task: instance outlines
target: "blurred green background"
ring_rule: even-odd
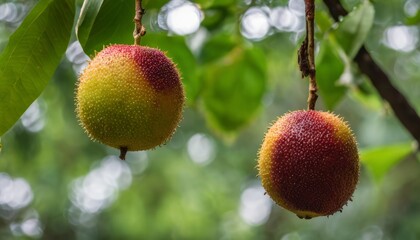
[[[304,221],[274,204],[264,191],[257,176],[257,153],[266,130],[275,119],[286,112],[306,108],[307,80],[302,80],[298,69],[296,52],[304,36],[303,0],[253,1],[249,0],[175,1],[143,1],[147,12],[143,20],[148,32],[142,39],[142,44],[161,48],[177,62],[182,74],[188,100],[183,119],[172,140],[165,145],[149,151],[129,153],[125,162],[118,159],[118,151],[90,140],[78,124],[74,111],[74,90],[78,75],[86,65],[90,56],[105,44],[114,43],[132,43],[134,1],[104,1],[90,33],[79,43],[74,33],[64,56],[48,86],[14,126],[1,138],[0,169],[0,239],[279,239],[283,240],[314,239],[355,239],[368,240],[391,239],[420,240],[420,165],[412,138],[396,119],[387,103],[382,100],[367,80],[341,51],[339,35],[345,28],[333,23],[322,1],[317,1],[317,67],[320,89],[319,110],[332,110],[346,119],[354,130],[362,155],[362,169],[360,181],[352,201],[339,214]],[[420,1],[416,0],[371,1],[376,14],[361,17],[372,17],[372,26],[360,24],[368,30],[364,36],[358,33],[351,37],[361,37],[374,58],[419,112],[420,108],[420,36],[419,17]],[[5,48],[11,35],[38,0],[0,0],[0,50]],[[367,2],[358,0],[341,0],[346,9],[356,11]],[[77,1],[76,23],[83,1]],[[124,9],[131,9],[130,15]]]

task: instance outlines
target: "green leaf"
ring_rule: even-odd
[[[74,0],[41,0],[33,9],[25,19],[21,25],[10,38],[10,40],[0,57],[0,114],[1,118],[0,125],[0,135],[3,135],[19,118],[30,105],[42,92],[51,78],[63,55],[70,39],[75,11],[75,4]]]
[[[343,72],[345,68],[344,64],[342,60],[339,55],[337,50],[329,39],[325,39],[321,44],[319,53],[316,60],[317,64],[317,82],[322,99],[328,109],[332,110],[344,96],[347,90],[347,88],[341,85],[339,85],[338,81]]]
[[[353,59],[365,41],[373,24],[374,16],[374,8],[372,4],[368,0],[364,0],[357,8],[350,13],[339,23],[338,28],[333,31],[332,33],[336,38],[341,47],[351,60]]]
[[[96,3],[88,3],[92,1],[94,2],[97,0],[86,0],[80,14],[76,30],[78,34],[78,38],[86,54],[90,56],[94,55],[95,51],[101,51],[106,45],[113,44],[134,44],[133,33],[134,25],[133,21],[135,10],[134,1],[128,0],[102,0],[102,4]],[[84,17],[90,15],[88,14],[93,13],[88,17]]]
[[[380,182],[388,171],[395,165],[409,155],[413,150],[411,143],[401,143],[399,144],[384,146],[362,150],[360,155],[361,157],[361,161],[367,168],[376,182]]]
[[[233,137],[237,131],[249,123],[261,107],[262,98],[265,92],[267,81],[266,58],[259,48],[253,48],[249,49],[239,46],[231,51],[230,53],[219,61],[205,68],[204,76],[205,84],[202,95],[203,107],[207,122],[216,132],[224,134],[227,137]]]
[[[97,15],[102,5],[103,1],[104,0],[85,0],[83,3],[77,23],[76,29],[75,29],[77,37],[82,46],[84,46],[89,38],[90,32],[94,24]]]
[[[171,58],[177,65],[180,71],[185,89],[186,92],[187,102],[192,105],[195,101],[201,88],[202,83],[199,80],[197,76],[197,66],[195,58],[190,50],[187,46],[183,37],[176,36],[170,37],[163,34],[159,34],[147,33],[142,39],[142,45],[144,45],[160,49],[166,52],[167,56]]]
[[[325,33],[329,31],[334,23],[330,15],[324,10],[317,10],[316,13],[316,17],[315,19],[317,27],[319,28],[322,33]]]
[[[370,109],[375,111],[379,111],[383,110],[384,105],[383,102],[384,101],[379,95],[375,89],[371,84],[369,81],[363,81],[355,87],[351,92],[351,96],[360,103],[364,106]]]
[[[217,60],[229,53],[235,46],[239,45],[238,39],[233,36],[230,34],[224,33],[226,34],[222,34],[216,35],[208,39],[204,44],[199,56],[199,60],[204,64]]]

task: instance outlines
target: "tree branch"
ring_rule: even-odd
[[[135,45],[140,45],[140,43],[141,37],[145,35],[146,34],[146,30],[142,23],[142,18],[145,13],[145,9],[143,9],[142,4],[142,0],[135,0],[135,16],[133,22],[134,20],[135,25],[135,29],[133,33],[134,41]]]
[[[315,7],[314,0],[305,0],[306,27],[306,36],[298,52],[298,61],[299,67],[303,77],[309,76],[309,87],[308,106],[308,110],[314,110],[316,102],[318,97],[317,92],[316,74],[315,61],[315,55],[314,51],[315,47],[314,34],[314,29]]]
[[[378,66],[364,46],[362,46],[354,59],[358,66],[361,72],[368,76],[372,84],[376,89],[381,97],[388,102],[399,120],[417,142],[420,143],[420,117],[402,93],[394,87],[386,73]],[[324,0],[325,5],[328,7],[331,15],[335,21],[339,21],[340,16],[346,16],[348,13],[341,4],[339,0]]]

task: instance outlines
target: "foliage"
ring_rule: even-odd
[[[0,115],[4,116],[2,119],[0,127],[0,134],[3,135],[19,118],[26,109],[43,91],[59,63],[65,50],[70,37],[73,20],[73,16],[75,12],[73,0],[59,1],[55,1],[42,1],[36,6],[26,18],[17,31],[12,35],[9,43],[0,58],[0,74],[3,78],[0,82],[0,95],[2,100],[0,104]]]

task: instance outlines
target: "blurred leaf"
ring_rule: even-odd
[[[223,27],[223,24],[227,18],[227,17],[232,16],[232,13],[229,8],[223,7],[214,7],[210,8],[204,9],[204,13],[205,17],[200,25],[210,30],[217,30]]]
[[[262,98],[266,89],[267,80],[266,63],[266,58],[262,51],[257,48],[247,49],[241,46],[234,49],[227,55],[219,61],[206,67],[204,74],[205,86],[202,94],[204,111],[208,124],[216,131],[223,134],[228,137],[234,136],[235,132],[250,122],[260,108]]]
[[[351,91],[352,96],[359,102],[363,104],[364,106],[377,111],[383,109],[383,101],[376,91],[370,83],[369,81],[363,81],[362,83],[358,84],[354,91]]]
[[[344,51],[350,59],[353,59],[363,44],[365,40],[368,35],[373,23],[374,17],[374,8],[372,4],[368,0],[364,0],[356,9],[351,12],[339,23],[338,28],[331,33],[334,34],[338,42]]]
[[[332,19],[328,13],[324,10],[317,10],[316,13],[316,19],[315,19],[317,27],[321,30],[322,33],[324,33],[331,29],[331,27],[334,23]]]
[[[200,53],[199,58],[200,61],[205,64],[217,60],[226,55],[236,46],[239,45],[239,40],[230,34],[219,34],[221,35],[216,35],[210,38],[205,42],[203,47]]]
[[[33,9],[13,35],[11,36],[8,44],[0,57],[0,116],[2,116],[0,123],[0,135],[3,135],[19,118],[30,105],[42,92],[51,78],[61,59],[67,47],[71,34],[75,11],[75,0],[41,0]]]
[[[195,2],[201,6],[203,8],[216,7],[225,6],[229,6],[233,4],[235,4],[236,0],[197,0],[193,1]]]
[[[406,24],[409,25],[416,25],[420,23],[420,10],[417,10],[417,11],[416,15],[413,16],[406,19]]]
[[[362,150],[360,154],[361,158],[361,162],[365,165],[373,177],[376,182],[380,182],[388,171],[396,164],[403,159],[413,151],[412,144],[410,143],[402,143],[400,144],[390,145],[367,149]]]
[[[167,3],[169,2],[166,0],[143,0],[143,8],[147,10],[148,9],[159,9]],[[134,9],[134,1],[131,1],[131,3]],[[134,18],[134,15],[133,16]]]
[[[345,68],[344,64],[337,51],[329,39],[325,39],[321,44],[319,53],[316,60],[317,64],[317,81],[319,88],[323,101],[328,109],[332,110],[343,97],[345,95],[347,88],[338,84],[338,81],[343,72]]]
[[[196,62],[195,58],[187,46],[183,37],[175,36],[169,37],[163,34],[159,34],[147,33],[142,39],[142,45],[144,45],[160,49],[166,52],[166,53],[177,65],[180,71],[182,78],[183,83],[185,88],[187,100],[190,104],[194,103],[200,91],[202,83],[199,80],[197,76],[197,69]]]

